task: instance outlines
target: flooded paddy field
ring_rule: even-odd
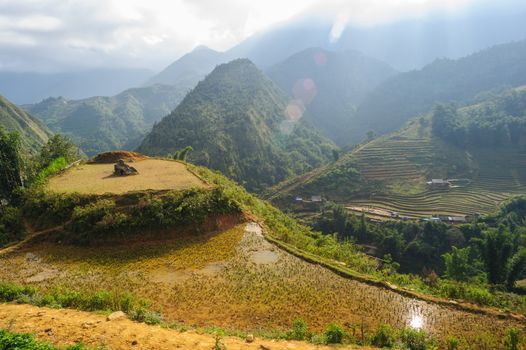
[[[488,335],[500,335],[512,326],[526,331],[526,326],[514,320],[459,310],[407,297],[395,292],[341,277],[320,266],[308,263],[283,251],[266,241],[257,225],[239,226],[231,230],[207,236],[187,236],[166,242],[150,242],[124,246],[82,248],[39,244],[0,258],[0,280],[31,284],[43,289],[65,286],[72,289],[95,290],[122,290],[151,300],[154,308],[159,310],[167,321],[179,322],[191,326],[219,326],[225,328],[252,331],[260,330],[289,329],[294,319],[303,318],[314,331],[321,331],[331,322],[338,322],[351,333],[361,329],[371,331],[384,322],[398,328],[407,327],[421,328],[441,339],[454,335],[471,344],[487,343]]]

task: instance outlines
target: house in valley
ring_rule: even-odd
[[[451,183],[446,179],[431,179],[431,180],[427,182],[428,187],[433,188],[441,188],[441,189],[445,188],[449,188],[451,185]]]

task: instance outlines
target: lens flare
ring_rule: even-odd
[[[296,100],[300,100],[303,105],[307,105],[311,103],[317,93],[317,88],[315,83],[313,79],[309,78],[305,78],[296,81],[293,88],[293,95]]]
[[[327,57],[325,53],[320,51],[321,52],[317,52],[313,57],[313,59],[316,65],[320,66],[324,66],[327,62]]]

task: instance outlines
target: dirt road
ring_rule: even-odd
[[[199,334],[194,331],[183,332],[134,322],[127,319],[108,321],[104,315],[67,309],[54,309],[37,307],[28,305],[0,304],[0,328],[21,333],[33,333],[40,340],[63,346],[80,342],[87,346],[95,347],[102,346],[106,349],[117,350],[123,349],[152,350],[184,349],[209,350],[213,349],[215,342],[213,335],[207,334]],[[276,350],[295,349],[333,349],[325,346],[317,346],[303,342],[289,341],[265,340],[257,339],[250,344],[239,338],[226,337],[222,340],[229,350],[244,349]]]

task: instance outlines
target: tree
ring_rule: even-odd
[[[12,199],[14,191],[23,186],[22,167],[20,135],[15,132],[7,133],[4,129],[0,127],[0,199],[4,198],[9,200]]]
[[[477,241],[481,254],[482,259],[485,265],[489,282],[493,284],[501,284],[506,282],[508,269],[509,260],[513,254],[513,244],[512,237],[508,229],[501,225],[498,229],[491,229],[484,231],[482,239]]]
[[[194,151],[193,150],[192,146],[186,146],[184,149],[176,151],[173,157],[173,159],[178,160],[186,161],[188,155],[190,151]]]
[[[513,289],[516,281],[523,277],[526,273],[526,248],[521,247],[517,253],[509,260],[507,268],[507,273],[506,286],[508,290]]]
[[[467,281],[473,274],[470,261],[470,248],[465,248],[459,249],[453,245],[451,252],[443,254],[445,269],[444,275],[446,278],[453,279],[459,281]]]
[[[179,160],[186,161],[187,156],[190,151],[193,151],[193,148],[191,146],[187,146],[180,152],[179,156]]]
[[[39,165],[40,169],[47,167],[53,161],[58,158],[63,157],[65,158],[68,164],[75,161],[79,159],[80,155],[77,146],[68,138],[57,134],[52,137],[48,140],[47,144],[42,147],[39,157]]]

